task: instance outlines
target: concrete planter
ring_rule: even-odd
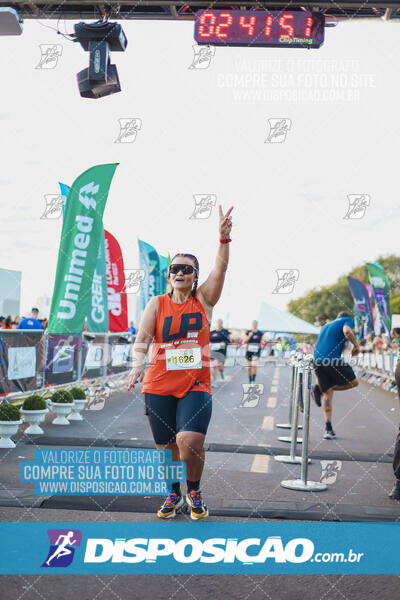
[[[19,426],[22,422],[22,419],[17,421],[0,421],[0,448],[15,448],[15,443],[9,438],[17,433]]]
[[[83,418],[80,413],[85,408],[88,401],[86,397],[85,399],[75,399],[71,414],[67,417],[71,421],[81,421],[84,419]]]
[[[66,418],[69,414],[75,403],[64,403],[50,402],[49,404],[51,411],[55,413],[56,417],[52,422],[52,424],[57,425],[68,425],[70,424],[67,418]]]
[[[29,410],[21,409],[21,412],[24,418],[24,421],[30,425],[24,432],[26,434],[35,435],[39,435],[44,433],[42,429],[39,425],[39,423],[44,422],[45,416],[49,411],[47,407],[46,409],[34,410]]]

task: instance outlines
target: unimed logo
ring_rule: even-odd
[[[172,557],[176,562],[185,564],[197,562],[204,563],[233,563],[237,561],[246,564],[263,563],[269,559],[273,560],[277,563],[304,563],[312,558],[314,551],[314,545],[312,541],[306,538],[297,538],[291,540],[284,545],[280,536],[273,536],[265,539],[257,538],[248,538],[243,540],[224,538],[211,538],[204,540],[193,538],[184,538],[177,541],[167,538],[117,538],[113,540],[105,538],[88,538],[84,558],[84,563],[104,563],[108,562],[117,563],[155,563],[161,557]]]
[[[46,531],[49,537],[50,545],[49,551],[47,557],[41,567],[66,567],[71,564],[74,556],[75,548],[80,546],[82,538],[82,534],[80,530],[71,530],[54,529]]]

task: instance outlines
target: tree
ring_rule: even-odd
[[[303,296],[299,298],[292,300],[288,303],[288,310],[293,314],[309,322],[319,325],[323,325],[326,320],[334,320],[340,311],[346,311],[353,315],[354,309],[354,304],[347,279],[347,275],[341,275],[334,284],[312,289]],[[385,271],[388,278],[391,283],[391,309],[393,313],[400,313],[400,257],[391,255],[385,258],[380,256],[377,260]],[[352,269],[348,274],[369,284],[368,274],[366,265],[361,265]]]

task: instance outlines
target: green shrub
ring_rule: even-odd
[[[22,406],[23,410],[43,410],[47,408],[47,404],[44,398],[43,398],[38,394],[32,394],[25,399]]]
[[[2,402],[0,405],[0,421],[16,421],[20,420],[20,412],[18,407],[13,405],[6,402]]]
[[[69,390],[62,389],[54,392],[50,400],[54,403],[72,403],[74,402],[74,398]]]
[[[84,388],[77,386],[75,386],[69,389],[69,390],[72,395],[74,399],[86,399],[86,394]]]

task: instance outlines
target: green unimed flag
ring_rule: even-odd
[[[93,277],[91,295],[91,299],[87,313],[87,331],[97,333],[107,333],[109,329],[108,308],[108,293],[106,273],[105,252],[104,230],[102,225],[96,265]]]
[[[83,173],[75,180],[69,192],[64,215],[54,288],[52,299],[48,329],[49,333],[80,335],[83,331],[85,318],[92,295],[92,282],[97,260],[100,240],[103,233],[102,218],[112,179],[118,163],[94,166]]]

